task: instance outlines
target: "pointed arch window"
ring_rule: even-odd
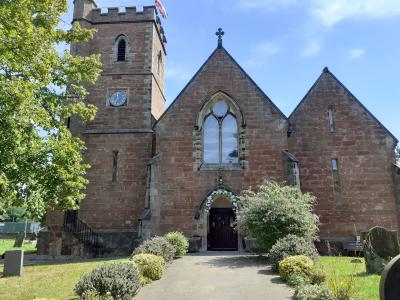
[[[117,61],[125,61],[126,59],[126,52],[127,44],[125,39],[124,38],[120,38],[117,45]]]
[[[205,117],[203,127],[204,133],[203,140],[203,162],[206,164],[235,164],[239,163],[238,150],[238,130],[237,119],[235,115],[232,111],[228,103],[223,100],[219,100],[213,104],[209,112]]]

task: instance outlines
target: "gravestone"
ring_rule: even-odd
[[[391,259],[400,254],[400,250],[399,243],[397,235],[397,231],[391,230],[387,230],[382,227],[375,227],[366,232],[363,233],[363,247],[366,266],[367,273],[372,274],[381,274],[385,267]]]
[[[25,234],[24,233],[20,233],[16,236],[15,240],[13,248],[14,246],[14,248],[18,248],[22,247],[24,242],[25,236]]]
[[[398,255],[388,263],[383,272],[381,277],[380,284],[380,300],[396,300],[400,299],[400,255]]]
[[[23,265],[24,251],[22,250],[14,250],[10,251],[6,251],[5,253],[4,270],[4,276],[21,276],[23,272]]]

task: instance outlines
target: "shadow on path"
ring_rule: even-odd
[[[226,252],[225,255],[217,256],[213,255],[213,256],[209,255],[210,259],[206,260],[196,263],[198,265],[207,265],[213,267],[221,267],[234,269],[239,268],[254,267],[260,267],[267,266],[268,262],[266,258],[261,256],[249,255],[239,255],[241,254],[230,256],[225,256]]]

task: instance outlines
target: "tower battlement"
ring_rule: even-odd
[[[96,23],[99,22],[112,22],[121,21],[119,22],[128,21],[156,21],[157,17],[157,12],[155,6],[144,6],[142,11],[137,7],[127,7],[120,11],[120,7],[98,8],[93,9],[90,15],[91,21]]]
[[[84,20],[92,25],[100,24],[115,23],[152,22],[154,22],[160,35],[160,37],[163,43],[167,42],[162,25],[155,6],[133,7],[126,7],[122,9],[118,7],[98,8],[94,0],[74,0],[75,8],[73,21],[79,21]]]

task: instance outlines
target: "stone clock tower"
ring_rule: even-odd
[[[97,115],[93,121],[83,125],[75,118],[70,119],[70,129],[74,135],[79,136],[86,144],[85,161],[92,166],[88,171],[87,177],[90,182],[85,192],[87,196],[77,214],[77,219],[99,234],[105,248],[130,247],[137,235],[140,215],[146,206],[147,174],[147,165],[152,157],[153,126],[165,109],[164,84],[164,67],[166,52],[166,37],[155,7],[147,6],[140,10],[135,7],[128,7],[123,10],[117,8],[99,9],[94,0],[74,0],[73,22],[79,22],[82,27],[97,30],[94,38],[88,42],[71,45],[71,54],[85,56],[93,54],[100,54],[104,70],[95,85],[86,87],[89,93],[87,101],[97,107]],[[51,231],[63,231],[64,216],[49,215],[48,224]],[[65,247],[61,245],[61,252],[68,252]],[[61,238],[61,244],[66,242]]]

